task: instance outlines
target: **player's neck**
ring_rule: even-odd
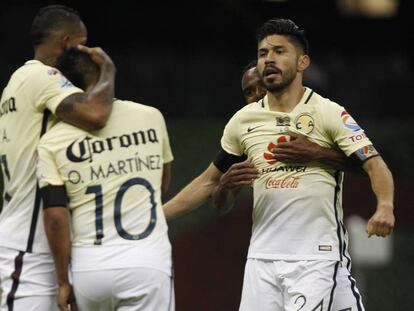
[[[35,48],[34,59],[39,61],[46,65],[50,66],[55,67],[57,58],[61,52],[56,48],[52,48],[49,46],[39,45],[39,46]]]
[[[284,112],[290,113],[296,106],[299,102],[303,96],[305,89],[301,83],[297,83],[296,84],[294,80],[289,86],[282,90],[273,92],[267,92],[268,98],[268,103],[269,109],[273,111]]]

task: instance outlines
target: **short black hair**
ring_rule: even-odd
[[[246,64],[242,71],[242,75],[243,75],[252,68],[256,67],[257,65],[257,59],[255,59],[251,60],[247,65]]]
[[[284,35],[289,37],[293,42],[295,44],[300,46],[305,54],[309,54],[309,44],[304,31],[299,28],[292,20],[283,18],[274,18],[276,19],[271,19],[265,22],[260,28],[257,36],[258,42],[262,41],[265,37],[273,35]]]
[[[50,36],[53,31],[64,29],[67,29],[72,26],[79,23],[81,19],[78,12],[73,9],[63,5],[51,5],[43,7],[39,10],[34,19],[30,31],[30,36],[33,46],[37,46],[43,43]]]
[[[98,78],[100,70],[98,65],[94,63],[88,54],[79,50],[75,48],[71,48],[64,51],[57,59],[56,68],[60,70],[63,75],[73,84],[81,89],[86,90],[89,85],[96,79]]]

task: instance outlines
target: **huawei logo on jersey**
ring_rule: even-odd
[[[274,156],[272,152],[272,151],[277,145],[277,144],[286,142],[290,141],[290,136],[286,136],[282,135],[277,138],[276,143],[270,142],[267,147],[267,152],[264,153],[263,156],[269,164],[274,164],[278,162],[278,161]]]

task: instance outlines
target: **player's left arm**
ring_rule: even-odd
[[[384,237],[391,234],[393,230],[395,222],[394,212],[393,214],[394,206],[393,202],[394,198],[394,187],[393,178],[391,173],[381,156],[377,155],[369,158],[363,163],[363,168],[369,176],[372,189],[375,194],[377,201],[376,213],[368,220],[367,230],[368,236],[376,235]]]

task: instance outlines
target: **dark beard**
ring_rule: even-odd
[[[296,76],[296,72],[292,71],[291,70],[284,78],[283,76],[282,82],[276,83],[271,83],[266,81],[266,79],[263,79],[263,81],[268,92],[279,92],[284,90],[285,89],[292,83]]]

